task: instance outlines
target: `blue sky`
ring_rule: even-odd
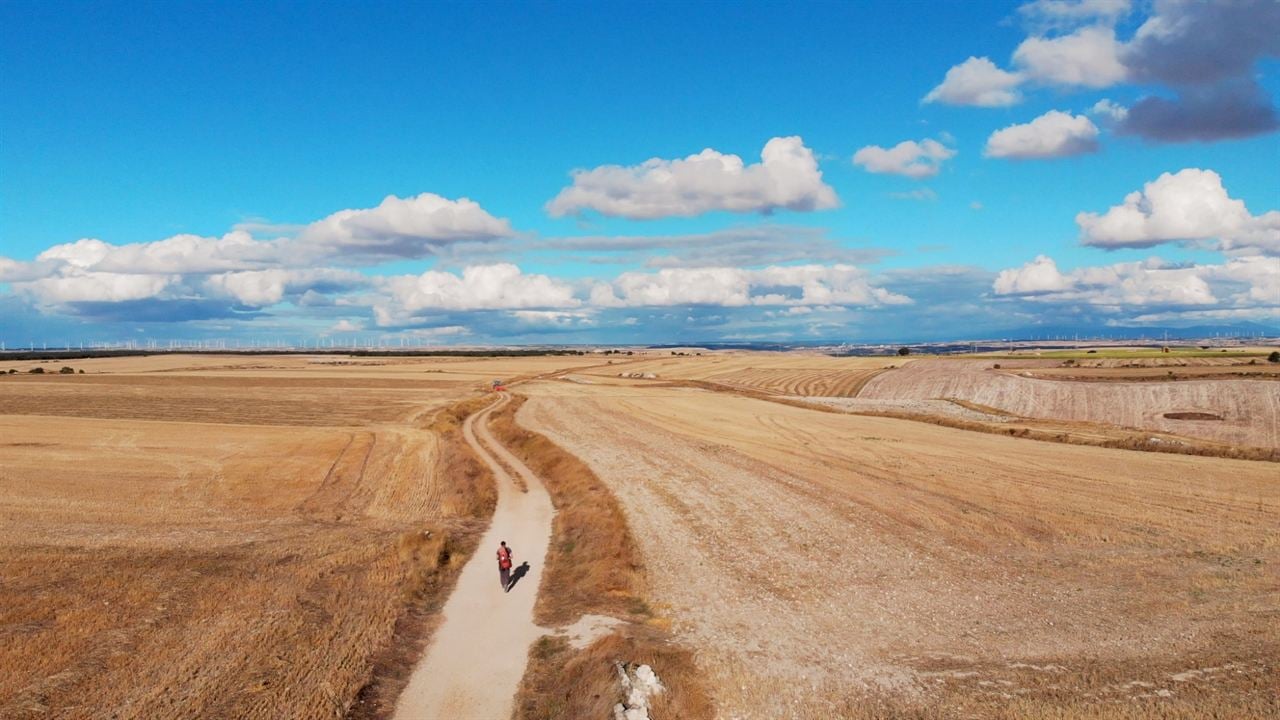
[[[291,337],[465,343],[921,339],[996,336],[1013,329],[1071,327],[1087,334],[1137,326],[1280,322],[1280,120],[1280,6],[1272,2],[1214,3],[1039,0],[1027,3],[742,4],[500,3],[441,4],[5,3],[0,12],[0,339],[11,343],[128,339]]]

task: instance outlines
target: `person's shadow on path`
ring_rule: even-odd
[[[508,592],[513,588],[521,578],[529,572],[530,567],[527,561],[520,565],[515,569],[510,577],[506,590]]]

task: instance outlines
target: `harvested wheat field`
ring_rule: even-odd
[[[1058,360],[919,359],[870,379],[860,393],[858,398],[880,400],[957,399],[1032,418],[1094,422],[1184,435],[1239,446],[1273,449],[1280,448],[1280,383],[1265,379],[1193,379],[1162,382],[1080,382],[1032,377],[1031,373],[1062,365]],[[1178,419],[1183,413],[1202,413],[1219,419]]]
[[[896,419],[837,414],[690,388],[555,382],[524,386],[530,398],[516,419],[584,460],[621,502],[647,573],[655,623],[670,624],[677,640],[692,648],[722,718],[1005,717],[1263,717],[1280,712],[1274,689],[1280,680],[1280,608],[1274,600],[1280,587],[1280,487],[1275,464],[1083,447],[982,434]]]
[[[494,358],[177,355],[3,364],[21,371],[0,379],[0,715],[7,718],[389,718],[415,666],[426,667],[434,630],[478,622],[465,601],[441,613],[464,566],[480,563],[475,592],[497,591],[477,546],[500,496],[545,484],[555,511],[541,581],[521,586],[520,603],[547,635],[533,643],[513,704],[515,718],[606,717],[622,694],[614,661],[651,664],[668,691],[653,703],[651,718],[1060,718],[1260,717],[1279,713],[1280,482],[1275,463],[1076,446],[848,412],[902,405],[927,419],[1018,424],[1004,407],[1028,387],[1053,386],[1063,408],[1093,412],[1101,393],[1148,387],[1132,399],[1153,408],[1202,383],[1186,414],[1208,407],[1228,419],[1170,419],[1232,428],[1222,439],[1265,437],[1265,401],[1232,394],[1244,380],[1113,383],[1043,380],[1020,375],[1049,361],[952,360],[824,357],[804,353],[634,351],[633,355]],[[947,391],[994,382],[1005,389],[988,404],[950,402]],[[516,401],[495,406],[489,385],[499,379],[515,383]],[[432,704],[427,692],[399,709],[401,716]],[[56,374],[65,363],[86,373]]]
[[[655,350],[614,368],[597,368],[590,373],[602,377],[625,375],[652,380],[685,381],[689,380],[705,382],[725,387],[781,395],[813,397],[855,397],[868,381],[887,368],[902,364],[902,359],[883,357],[834,357],[809,353],[751,352],[703,352],[690,356],[663,356]]]
[[[1107,357],[1093,360],[1086,352],[1083,357],[1072,357],[1047,366],[1042,363],[1025,370],[1030,376],[1088,381],[1125,381],[1142,380],[1163,381],[1183,379],[1235,379],[1244,378],[1280,380],[1280,364],[1267,361],[1264,352],[1256,352],[1254,357],[1206,357],[1200,356],[1184,357],[1176,355],[1165,357]]]
[[[488,521],[494,494],[485,472],[456,443],[456,422],[438,412],[452,403],[480,395],[491,378],[572,367],[576,358],[359,360],[338,366],[332,358],[173,356],[49,362],[85,369],[85,375],[17,375],[0,378],[0,718],[342,717],[396,689],[396,674],[408,671],[461,562]],[[38,362],[5,363],[24,371]]]

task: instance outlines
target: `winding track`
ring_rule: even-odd
[[[493,404],[465,419],[463,436],[494,473],[499,495],[490,528],[484,535],[476,552],[463,569],[457,585],[443,609],[443,621],[401,695],[394,716],[398,720],[488,720],[511,717],[516,690],[524,673],[530,645],[547,631],[534,623],[533,610],[551,534],[553,507],[544,485],[529,469],[494,438],[487,427],[488,415],[511,400],[505,392]],[[513,548],[517,565],[529,561],[529,571],[508,594],[499,587],[494,551],[503,539]],[[506,468],[520,476],[528,490],[522,491]]]

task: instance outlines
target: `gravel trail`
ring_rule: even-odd
[[[496,441],[486,425],[489,415],[511,399],[504,392],[494,404],[466,419],[463,435],[495,475],[499,492],[491,526],[482,539],[476,554],[468,561],[443,611],[443,621],[400,697],[394,717],[398,720],[490,720],[510,718],[515,694],[525,669],[529,648],[538,637],[548,632],[534,622],[533,612],[551,532],[554,509],[543,483],[517,458]],[[503,539],[514,549],[516,567],[527,561],[530,569],[508,594],[499,585],[495,551]],[[503,465],[516,471],[528,489],[523,493]]]

